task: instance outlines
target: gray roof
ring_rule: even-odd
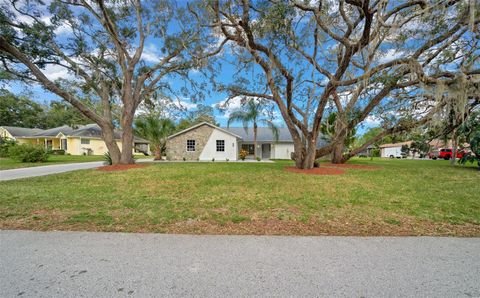
[[[63,133],[66,136],[71,134],[74,130],[75,129],[69,126],[65,125],[63,126],[62,126],[45,130],[43,130],[33,135],[33,136],[44,137],[48,136],[50,137],[54,137],[58,135],[59,133]]]
[[[230,127],[228,128],[222,128],[228,131],[241,137],[243,141],[249,142],[253,142],[253,129],[251,126],[247,131],[242,127]],[[270,142],[275,141],[275,139],[271,129],[266,127],[257,127],[257,142]],[[278,128],[279,136],[278,142],[293,142],[291,135],[288,128]]]
[[[246,130],[242,127],[229,127],[224,129],[233,133],[241,137],[243,142],[253,142],[253,128],[251,127]],[[257,142],[276,142],[276,140],[271,129],[267,127],[257,127]],[[293,142],[290,132],[285,126],[278,128],[279,135],[278,142]],[[317,143],[317,147],[325,146],[327,142],[319,137]]]
[[[35,135],[35,134],[43,131],[42,129],[34,128],[13,127],[11,126],[1,126],[5,129],[14,137],[27,136],[31,136]]]
[[[101,138],[101,131],[100,127],[96,124],[89,124],[85,125],[79,125],[74,128],[66,125],[58,127],[45,130],[39,129],[31,129],[27,128],[13,127],[3,126],[12,136],[17,137],[56,137],[60,133],[66,136],[76,137],[93,138]],[[115,139],[121,139],[122,132],[119,130],[115,130],[114,135]],[[145,139],[134,136],[134,142],[142,142],[149,143]]]

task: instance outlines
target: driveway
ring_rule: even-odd
[[[218,297],[284,296],[294,297],[331,296],[362,297],[480,297],[480,238],[380,237],[281,237],[259,236],[207,236],[111,233],[0,231],[0,287],[3,297],[153,297],[184,296]]]
[[[24,178],[54,174],[72,171],[76,170],[85,169],[95,168],[103,165],[103,162],[99,161],[98,162],[94,162],[74,163],[53,165],[33,167],[5,170],[0,171],[0,181],[17,179]]]

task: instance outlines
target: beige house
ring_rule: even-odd
[[[80,125],[74,128],[67,126],[63,126],[46,130],[6,126],[0,126],[0,136],[15,140],[21,144],[30,144],[43,145],[50,150],[65,150],[65,153],[73,155],[102,155],[108,151],[105,143],[101,137],[101,128],[96,124],[90,124],[86,125]],[[134,154],[150,154],[149,141],[134,136]],[[115,131],[115,137],[117,140],[117,144],[121,149],[121,131]]]

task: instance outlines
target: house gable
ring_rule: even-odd
[[[167,140],[167,158],[174,160],[181,160],[184,158],[187,160],[198,160],[208,141],[215,128],[205,123],[201,124],[171,136]],[[187,151],[187,140],[195,140],[195,151]]]
[[[6,129],[4,127],[0,127],[0,137],[5,138],[11,139],[15,139],[13,135]]]

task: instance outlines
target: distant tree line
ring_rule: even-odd
[[[16,95],[6,90],[0,90],[0,126],[15,126],[29,128],[36,128],[47,129],[64,125],[74,126],[93,122],[87,118],[75,108],[63,101],[52,101],[48,103],[39,103],[29,98],[28,96]]]

